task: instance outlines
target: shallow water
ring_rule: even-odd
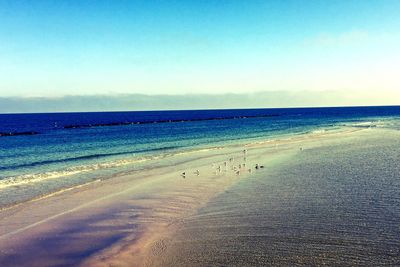
[[[323,131],[345,126],[366,128],[371,127],[388,127],[400,129],[400,106],[388,107],[307,108],[277,109],[164,111],[134,112],[61,113],[47,114],[0,114],[0,208],[19,203],[64,189],[101,179],[108,179],[123,172],[131,172],[143,167],[142,162],[179,153],[212,147],[276,139],[306,133]]]
[[[400,265],[400,133],[395,131],[380,131],[370,130],[364,137],[339,142],[324,142],[322,147],[306,148],[290,160],[241,181],[224,193],[215,198],[195,215],[187,218],[180,229],[172,238],[165,241],[168,245],[164,254],[156,259],[151,265],[167,266],[254,266],[267,265],[292,266],[296,265],[363,266]]]

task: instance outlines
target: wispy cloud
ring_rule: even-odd
[[[367,31],[359,30],[351,30],[353,31],[344,32],[336,34],[328,33],[321,33],[318,35],[305,41],[306,44],[320,46],[335,46],[346,45],[357,44],[365,42],[371,39],[371,35]]]

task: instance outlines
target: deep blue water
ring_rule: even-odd
[[[126,169],[138,159],[184,150],[190,150],[258,139],[273,139],[277,136],[299,134],[317,130],[339,127],[344,125],[369,126],[368,122],[375,126],[385,127],[389,125],[399,125],[393,122],[400,118],[400,106],[387,107],[308,108],[276,109],[203,110],[177,111],[115,112],[35,114],[0,114],[0,133],[4,135],[23,134],[14,136],[0,136],[0,196],[3,190],[23,186],[33,185],[49,178],[70,179],[72,174],[76,177],[83,175],[88,179],[94,179],[98,170],[110,174],[123,165]]]

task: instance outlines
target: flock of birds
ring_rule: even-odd
[[[235,165],[234,163],[235,159],[236,158],[232,157],[227,161],[224,162],[223,165],[218,165],[216,168],[216,164],[212,163],[212,167],[214,170],[215,175],[216,175],[222,172],[224,167],[225,171],[228,171],[228,161],[230,165],[232,170],[234,171],[236,175],[240,175],[242,171],[246,171],[246,163],[240,163]],[[264,168],[264,166],[257,163],[256,165],[255,163],[255,168],[256,170]],[[243,160],[246,161],[247,151],[245,148],[242,152],[243,152]],[[182,172],[181,176],[186,179],[187,174],[186,170],[185,172]],[[200,171],[198,169],[193,173],[198,176],[200,175]],[[252,172],[252,168],[247,168],[247,170],[250,174]]]

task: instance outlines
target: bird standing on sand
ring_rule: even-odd
[[[218,169],[218,172],[221,172],[221,166],[219,165],[217,169]]]
[[[184,178],[186,177],[186,172],[184,172],[180,175]]]
[[[256,164],[255,169],[260,169],[265,167],[262,165]]]
[[[200,173],[199,170],[195,170],[197,171],[195,172],[198,177]]]

